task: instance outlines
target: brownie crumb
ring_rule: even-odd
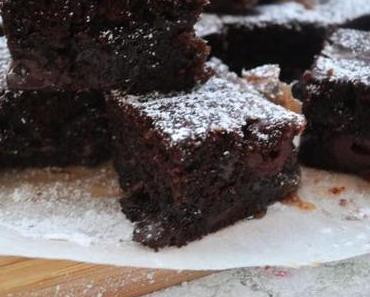
[[[329,188],[329,192],[333,194],[334,195],[339,195],[343,193],[346,189],[343,185],[342,187],[334,187],[330,189]]]

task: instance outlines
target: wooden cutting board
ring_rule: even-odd
[[[13,257],[0,257],[0,297],[19,297],[23,296],[32,297],[113,297],[131,297],[142,296],[146,294],[205,276],[210,272],[183,272],[163,270],[154,270],[94,265],[64,261],[55,261],[36,259],[29,259]]]

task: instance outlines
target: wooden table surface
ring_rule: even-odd
[[[154,270],[105,266],[87,264],[64,261],[54,261],[38,259],[29,259],[13,257],[0,257],[0,297],[11,297],[25,296],[30,297],[48,297],[52,296],[57,297],[78,297],[82,296],[97,297],[131,297],[142,296],[149,293],[166,288],[188,281],[206,276],[210,272],[183,272],[163,270]]]

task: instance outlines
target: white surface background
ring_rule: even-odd
[[[173,288],[168,289],[148,296],[153,297],[370,297],[370,256],[364,256],[362,257],[338,263],[324,265],[320,267],[312,267],[297,269],[271,268],[244,269],[228,271],[220,273]]]

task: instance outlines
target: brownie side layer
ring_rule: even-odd
[[[315,81],[311,80],[309,85],[306,86],[305,99],[303,105],[303,112],[308,120],[308,125],[302,137],[300,152],[300,159],[304,164],[318,168],[335,170],[350,173],[355,173],[366,176],[370,175],[370,88],[368,87],[353,85],[350,81],[341,83],[329,81]]]
[[[301,141],[300,158],[303,164],[317,168],[357,174],[366,178],[370,175],[370,138],[360,134],[354,133],[348,134],[342,133],[338,133],[331,131],[323,131],[319,132],[317,128],[307,129]]]
[[[115,159],[115,165],[120,177],[122,187],[127,195],[122,200],[122,208],[128,218],[136,223],[134,240],[155,249],[167,246],[181,246],[235,222],[264,210],[272,202],[277,201],[296,191],[299,184],[300,176],[295,149],[292,141],[295,135],[302,129],[303,121],[299,116],[269,102],[249,89],[239,89],[240,82],[232,82],[225,78],[213,78],[205,85],[188,94],[178,94],[168,97],[157,95],[137,97],[125,96],[114,92],[109,102],[109,112],[113,126]]]
[[[105,103],[103,94],[95,92],[88,92],[79,94],[67,92],[25,91],[15,91],[2,89],[0,93],[0,168],[9,167],[34,167],[80,165],[94,166],[110,158],[110,139],[105,112]]]
[[[260,0],[211,0],[211,3],[206,7],[206,11],[208,12],[224,14],[230,13],[241,14],[246,12],[252,8],[256,6],[259,1]]]
[[[153,90],[165,91],[190,88],[197,82],[205,80],[208,76],[204,63],[208,55],[208,48],[202,40],[195,36],[193,27],[207,0],[191,0],[187,1],[169,0],[100,1],[94,0],[31,1],[15,0],[3,0],[2,7],[5,33],[7,37],[13,61],[8,79],[9,87],[16,89],[44,89],[57,88],[72,91],[90,89],[103,89],[120,88],[127,89],[132,93],[140,93]]]
[[[0,38],[0,168],[11,167],[25,167],[32,166],[36,167],[51,166],[84,165],[95,165],[110,158],[111,154],[110,141],[110,134],[107,121],[105,99],[103,93],[94,91],[86,92],[48,91],[24,91],[10,90],[5,82],[5,78],[10,60],[5,38]]]
[[[353,30],[342,30],[336,32],[329,40],[322,53],[317,59],[311,72],[305,75],[305,92],[303,110],[308,122],[308,126],[302,137],[300,157],[303,162],[308,165],[325,169],[329,169],[368,176],[370,171],[370,68],[368,64],[370,51],[370,33]]]
[[[219,57],[229,65],[231,69],[239,73],[244,69],[251,69],[266,64],[280,64],[282,71],[281,78],[286,81],[291,81],[300,77],[305,70],[309,68],[312,64],[314,56],[322,49],[323,42],[327,36],[327,29],[316,25],[308,24],[300,24],[296,26],[284,26],[271,24],[271,25],[252,28],[244,28],[237,25],[230,25],[227,30],[226,38],[223,42],[228,46],[223,48],[215,47],[212,52],[215,56]],[[212,38],[211,42],[216,39]]]

